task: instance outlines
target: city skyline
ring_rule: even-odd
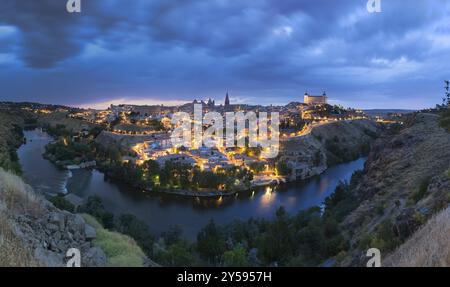
[[[3,1],[0,5],[0,82],[2,89],[1,101],[24,101],[84,107],[103,108],[112,104],[149,104],[180,105],[196,99],[212,99],[221,104],[228,89],[232,103],[244,104],[283,105],[293,101],[302,102],[305,91],[317,96],[326,90],[331,104],[367,109],[384,108],[417,109],[431,107],[441,102],[444,81],[447,77],[445,64],[450,60],[450,12],[450,4],[442,1],[412,1],[407,5],[398,0],[382,0],[382,13],[369,13],[366,9],[366,1],[282,1],[263,0],[259,1],[135,1],[131,3],[83,1],[83,12],[70,14],[65,11],[65,1],[46,1],[32,2]]]

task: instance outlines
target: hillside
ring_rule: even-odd
[[[350,191],[359,199],[359,206],[347,216],[341,225],[345,229],[352,246],[348,253],[344,255],[340,265],[364,266],[366,261],[365,252],[368,248],[375,247],[380,249],[383,255],[388,254],[405,241],[422,225],[435,214],[448,206],[450,199],[450,134],[443,129],[439,127],[439,116],[434,114],[424,114],[419,113],[408,115],[405,119],[404,126],[393,128],[387,131],[376,141],[367,161],[362,175],[357,185]]]
[[[332,123],[315,127],[310,134],[304,136],[291,138],[286,140],[282,140],[280,144],[280,161],[287,163],[293,169],[292,179],[306,179],[322,173],[330,166],[337,164],[354,160],[363,155],[368,153],[371,145],[379,132],[379,127],[375,122],[368,120],[356,120],[352,121],[345,121]]]

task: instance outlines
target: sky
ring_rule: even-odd
[[[444,80],[450,79],[450,0],[381,0],[382,13],[369,13],[366,8],[367,0],[102,0],[81,0],[82,13],[70,13],[66,11],[66,0],[42,0],[36,1],[0,0],[0,101],[25,101],[102,108],[112,103],[176,105],[196,99],[212,98],[221,104],[228,90],[232,103],[275,105],[303,100],[303,93],[318,94],[326,91],[332,103],[354,108],[395,108],[414,109],[430,107],[442,101]]]

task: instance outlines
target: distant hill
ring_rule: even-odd
[[[364,110],[364,111],[367,115],[374,116],[381,116],[386,115],[390,113],[400,113],[404,114],[408,113],[415,112],[415,110],[397,109],[371,109],[367,110]]]

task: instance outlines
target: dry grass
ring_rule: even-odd
[[[30,252],[24,246],[21,238],[17,237],[11,224],[8,220],[9,215],[28,213],[38,216],[41,211],[39,198],[34,194],[29,186],[25,184],[21,178],[15,175],[9,173],[0,168],[0,266],[5,267],[17,267],[38,266]]]
[[[23,182],[22,178],[7,172],[0,168],[0,201],[4,202],[9,212],[17,213],[18,212],[22,213],[25,212],[31,215],[38,216],[42,213],[39,197],[32,191],[31,187]]]
[[[406,242],[401,246],[383,262],[383,266],[400,267],[446,267],[450,266],[450,207],[449,207],[428,221],[426,225],[419,230]]]
[[[23,245],[21,239],[16,236],[7,220],[5,215],[0,213],[0,267],[33,267],[39,265],[30,253]]]

